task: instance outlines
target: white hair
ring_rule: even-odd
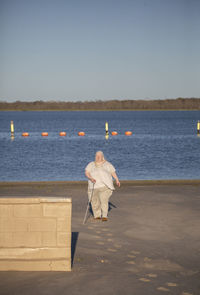
[[[100,151],[97,151],[95,155],[95,159],[96,161],[96,157],[97,153],[100,153],[102,156],[103,161],[105,161],[104,153],[103,152],[99,150]]]

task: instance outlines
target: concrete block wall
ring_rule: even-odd
[[[0,198],[0,270],[39,271],[71,271],[71,218],[72,204],[71,199],[46,197],[22,198]]]

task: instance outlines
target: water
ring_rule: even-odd
[[[85,180],[84,169],[88,162],[93,160],[95,151],[103,150],[107,158],[116,168],[120,179],[200,179],[200,138],[196,134],[196,124],[200,116],[200,111],[155,111],[83,112],[75,111],[73,112],[0,112],[0,181],[28,181]],[[109,131],[117,130],[120,134],[115,137],[110,136],[108,140],[105,140],[105,121],[109,121]],[[11,141],[10,134],[10,120],[14,120],[15,132],[15,138]],[[21,137],[21,133],[26,131],[31,134],[28,138]],[[59,131],[67,131],[67,137],[59,137]],[[49,132],[49,136],[44,138],[40,135],[43,130]],[[127,130],[133,131],[133,135],[129,137],[123,134]],[[77,136],[78,131],[85,131],[86,137]]]

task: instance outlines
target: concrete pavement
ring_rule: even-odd
[[[200,295],[200,189],[199,182],[186,185],[182,183],[176,185],[163,183],[151,185],[140,185],[136,183],[122,183],[122,187],[114,192],[110,200],[109,222],[94,221],[90,215],[85,226],[82,223],[87,203],[86,184],[82,182],[78,185],[70,184],[56,184],[32,185],[31,190],[28,185],[0,187],[0,196],[10,196],[14,194],[19,196],[24,194],[28,196],[35,195],[48,195],[72,197],[73,210],[72,219],[72,245],[73,267],[71,273],[55,272],[0,272],[0,294],[18,294],[22,295],[29,294],[82,294],[93,295],[107,294],[124,295],[128,294],[140,295],[163,294]]]

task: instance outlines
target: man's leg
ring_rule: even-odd
[[[93,212],[94,218],[98,218],[101,217],[101,205],[99,197],[99,193],[98,189],[94,189],[92,198],[91,203],[92,208]]]
[[[103,218],[107,218],[108,212],[108,205],[109,199],[112,194],[112,190],[111,190],[107,188],[106,190],[99,192],[100,200],[101,204],[102,216]]]

